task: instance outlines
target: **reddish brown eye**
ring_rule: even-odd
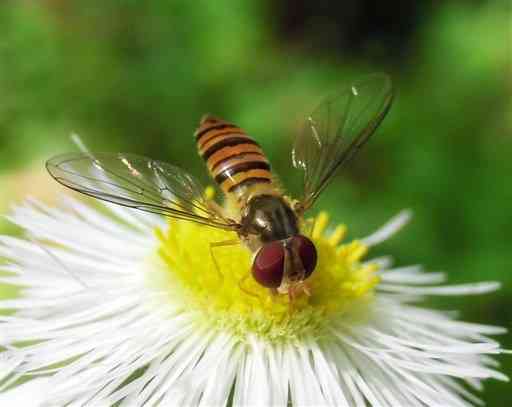
[[[297,235],[292,238],[293,242],[292,243],[296,249],[301,259],[303,266],[305,270],[305,274],[304,279],[306,279],[311,275],[315,268],[317,263],[317,252],[315,247],[312,241],[308,238],[302,235]]]
[[[257,253],[253,263],[252,273],[256,281],[263,286],[270,288],[277,288],[281,283],[283,277],[285,252],[282,242],[278,241],[274,241],[263,246]]]

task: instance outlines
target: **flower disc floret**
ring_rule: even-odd
[[[161,244],[158,250],[158,257],[162,264],[158,284],[166,284],[170,296],[180,296],[184,307],[197,310],[206,323],[213,323],[221,329],[230,329],[243,340],[250,332],[275,341],[296,339],[308,334],[315,336],[323,335],[325,327],[331,316],[346,313],[372,299],[374,288],[378,281],[376,264],[361,262],[368,248],[359,241],[341,244],[347,229],[342,224],[329,234],[325,234],[328,223],[328,216],[322,212],[314,221],[314,226],[308,237],[314,242],[318,252],[318,263],[315,271],[308,280],[312,296],[302,295],[291,304],[287,295],[272,296],[267,289],[256,282],[251,276],[252,254],[242,243],[211,248],[212,243],[237,240],[235,233],[205,227],[189,222],[170,220],[167,230],[157,229],[156,233]]]

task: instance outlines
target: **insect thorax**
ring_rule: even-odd
[[[258,235],[261,243],[265,243],[273,241],[286,239],[299,233],[298,220],[296,215],[286,200],[279,196],[273,195],[258,195],[253,197],[248,202],[242,213],[241,225],[244,231]]]

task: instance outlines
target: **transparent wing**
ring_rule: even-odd
[[[307,119],[302,132],[296,139],[292,152],[292,162],[294,167],[304,171],[304,175],[302,204],[303,210],[309,209],[332,178],[338,168],[354,156],[374,132],[384,118],[392,103],[392,87],[390,78],[384,74],[374,74],[355,81],[344,88],[336,94],[326,98]]]
[[[235,230],[239,227],[236,222],[225,219],[213,207],[204,196],[204,189],[198,181],[185,171],[175,166],[140,156],[121,153],[115,154],[101,153],[92,155],[79,153],[71,153],[55,157],[47,161],[46,168],[53,178],[64,186],[89,196],[102,200],[152,213],[164,215],[179,219],[188,220],[207,225],[229,230]]]

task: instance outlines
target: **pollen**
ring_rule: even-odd
[[[300,339],[308,335],[315,337],[322,336],[333,316],[350,313],[371,301],[374,289],[379,281],[376,264],[363,262],[368,248],[359,241],[343,242],[348,229],[343,225],[336,226],[329,234],[329,216],[323,212],[314,219],[304,222],[313,224],[309,231],[304,227],[303,233],[312,239],[318,251],[318,265],[307,282],[311,296],[302,294],[291,303],[287,295],[271,295],[270,291],[256,283],[251,274],[252,254],[240,241],[235,233],[202,226],[195,223],[170,219],[166,230],[156,229],[159,246],[157,255],[159,272],[149,274],[156,277],[151,282],[166,290],[175,304],[177,295],[185,311],[196,311],[200,321],[223,330],[229,330],[242,340],[253,334],[278,342]]]

